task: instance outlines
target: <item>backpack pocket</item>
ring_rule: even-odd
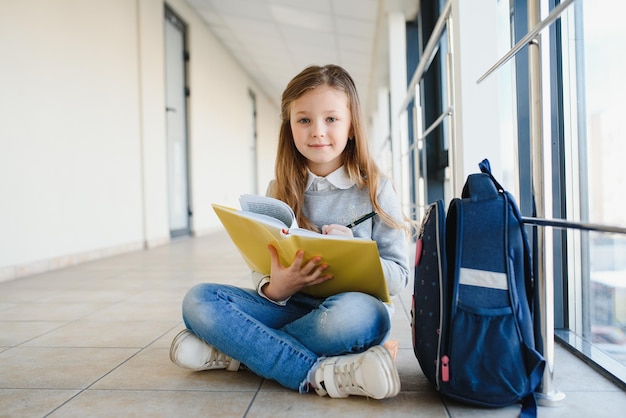
[[[416,244],[415,271],[411,315],[411,322],[413,345],[414,351],[424,375],[435,385],[437,381],[437,366],[439,355],[442,326],[442,304],[441,295],[445,290],[444,276],[446,278],[446,268],[444,240],[445,214],[443,201],[439,200],[430,205],[423,219],[421,229]]]
[[[511,307],[487,308],[479,308],[459,303],[456,308],[451,327],[448,355],[449,379],[448,384],[450,391],[458,399],[485,406],[503,406],[516,402],[528,393],[529,383],[526,374],[525,355],[525,346],[520,338]]]

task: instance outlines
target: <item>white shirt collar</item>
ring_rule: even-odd
[[[350,178],[343,165],[329,174],[325,177],[321,177],[316,175],[309,170],[308,170],[308,176],[306,190],[309,190],[314,182],[317,184],[316,190],[341,189],[347,189],[351,187],[355,184]]]

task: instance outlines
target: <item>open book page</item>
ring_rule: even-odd
[[[289,229],[298,227],[295,215],[291,207],[282,201],[271,197],[259,195],[247,194],[243,194],[239,200],[243,212],[250,212],[263,215],[274,218],[282,222],[285,228]]]
[[[285,235],[304,236],[315,237],[319,239],[342,240],[368,240],[360,237],[347,236],[339,235],[327,235],[323,234],[313,231],[302,228],[292,228],[287,231],[284,231]]]
[[[289,230],[289,226],[279,219],[265,214],[238,210],[237,213],[246,218],[256,221],[265,225],[269,227],[273,234],[277,236],[281,234],[287,234]]]
[[[259,221],[267,225],[279,228],[284,235],[298,235],[329,239],[362,239],[348,236],[330,235],[324,235],[317,232],[302,228],[299,228],[292,208],[282,201],[271,197],[251,194],[245,194],[240,197],[241,213],[242,215]]]
[[[280,261],[284,266],[292,263],[298,251],[303,250],[305,262],[315,256],[322,256],[324,263],[328,265],[326,272],[332,275],[332,279],[318,285],[304,289],[303,292],[316,297],[325,297],[342,292],[357,291],[373,295],[385,302],[391,302],[384,276],[376,242],[372,240],[318,234],[311,231],[296,229],[286,231],[280,221],[273,222],[281,226],[272,225],[266,220],[261,222],[258,215],[253,216],[246,212],[214,204],[213,208],[245,261],[251,270],[266,274],[270,274],[271,262],[268,245],[274,246],[277,250]]]

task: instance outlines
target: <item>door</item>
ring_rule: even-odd
[[[251,193],[258,194],[257,177],[258,170],[257,153],[257,121],[256,98],[253,92],[249,90],[250,117],[250,121],[249,154],[250,167],[252,168],[251,189]]]
[[[191,214],[189,191],[188,171],[187,104],[187,99],[189,92],[186,82],[186,68],[188,57],[185,46],[186,38],[186,25],[167,7],[165,13],[165,54],[166,112],[168,200],[169,224],[170,234],[172,238],[190,234]]]

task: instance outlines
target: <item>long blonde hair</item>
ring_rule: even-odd
[[[350,178],[359,188],[368,187],[369,195],[374,209],[382,220],[393,227],[405,229],[405,226],[382,210],[376,196],[381,173],[369,153],[367,133],[357,92],[353,79],[342,67],[334,65],[309,66],[292,79],[283,92],[281,106],[281,123],[275,168],[275,179],[269,191],[272,196],[287,203],[294,210],[299,226],[313,230],[319,229],[304,216],[302,209],[307,178],[307,159],[296,149],[290,123],[290,112],[291,104],[302,95],[323,84],[345,93],[348,99],[351,116],[351,130],[353,137],[347,144],[342,155],[342,162]]]

